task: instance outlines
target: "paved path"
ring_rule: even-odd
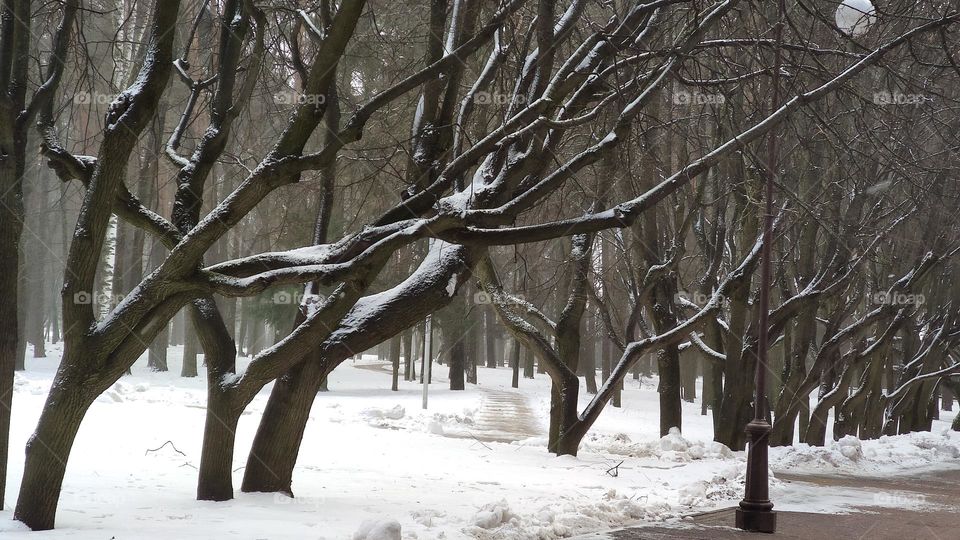
[[[831,540],[835,539],[904,540],[955,540],[960,538],[960,469],[908,476],[877,477],[777,474],[778,479],[790,482],[803,482],[825,488],[856,488],[891,498],[902,497],[906,500],[922,500],[926,505],[917,510],[875,507],[854,508],[851,514],[819,514],[799,512],[778,512],[778,531],[771,535],[744,532],[733,528],[734,508],[700,514],[683,523],[682,528],[655,526],[640,526],[580,537],[584,540],[663,540],[686,539],[790,539]]]
[[[481,406],[474,418],[474,424],[459,431],[449,430],[444,434],[451,437],[474,438],[482,441],[503,442],[511,442],[539,436],[543,433],[535,415],[523,395],[518,392],[513,392],[483,388],[481,391],[483,395]]]

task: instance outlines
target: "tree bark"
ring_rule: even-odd
[[[21,484],[14,517],[35,531],[53,529],[59,496],[68,459],[83,417],[93,400],[74,388],[56,384],[51,387],[50,396],[42,412],[35,432],[27,444],[23,480]]]
[[[401,335],[398,334],[389,340],[390,348],[390,358],[392,369],[392,376],[391,391],[399,391],[399,381],[401,346]]]

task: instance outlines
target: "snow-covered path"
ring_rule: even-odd
[[[509,443],[542,436],[544,431],[541,427],[537,417],[522,394],[514,392],[484,388],[480,390],[482,397],[480,409],[474,414],[474,423],[471,428],[459,430],[445,430],[446,435],[454,437],[470,437],[481,441]]]

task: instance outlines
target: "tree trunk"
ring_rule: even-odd
[[[596,332],[596,318],[591,318],[587,334],[582,344],[582,351],[580,355],[580,366],[584,374],[586,390],[591,395],[595,395],[598,390],[596,375],[596,341],[594,337]]]
[[[415,381],[414,365],[415,367],[413,346],[414,342],[412,329],[408,329],[402,333],[402,344],[404,359],[404,381]]]
[[[470,384],[477,384],[477,365],[479,360],[480,342],[480,331],[482,323],[482,319],[478,319],[475,309],[470,315],[469,326],[464,335],[465,342],[465,364],[464,368],[465,372],[466,382]]]
[[[208,399],[197,487],[197,500],[222,501],[233,499],[232,473],[236,429],[242,409],[233,405],[228,395],[216,391],[208,393]],[[220,381],[216,380],[207,384],[219,385]]]
[[[19,354],[18,331],[19,245],[22,226],[22,207],[14,185],[19,184],[17,167],[0,159],[0,200],[0,249],[0,307],[0,326],[3,330],[0,334],[0,509],[2,507],[6,482],[14,373]],[[52,528],[52,515],[49,523]]]
[[[389,341],[390,347],[390,359],[392,367],[392,376],[391,391],[398,391],[399,387],[400,356],[401,354],[401,337],[399,333]]]
[[[681,386],[679,358],[679,353],[676,346],[671,346],[658,352],[657,361],[659,376],[659,384],[658,388],[660,408],[660,436],[668,435],[670,428],[675,427],[682,430]]]
[[[493,310],[488,306],[483,310],[484,330],[485,362],[486,367],[492,369],[497,368],[496,339],[496,324],[494,318]]]
[[[520,347],[522,354],[524,370],[524,378],[533,379],[534,377],[534,355],[524,348]]]
[[[189,316],[185,316],[185,330],[183,356],[181,368],[181,377],[186,377],[190,378],[198,376],[198,341]]]
[[[604,339],[602,346],[603,362],[606,367],[607,372],[604,378],[604,383],[609,379],[611,367],[613,360],[613,343],[608,339]],[[622,381],[616,382],[616,388],[611,399],[611,405],[616,408],[621,408],[622,404],[622,390],[623,386]]]
[[[521,355],[521,346],[518,340],[512,337],[509,342],[510,344],[510,364],[512,371],[512,380],[511,385],[514,389],[519,387]]]
[[[680,364],[681,386],[681,392],[682,400],[691,403],[695,402],[696,398],[696,385],[699,359],[694,355],[681,355],[679,358]]]
[[[324,377],[315,358],[308,356],[288,372],[287,375],[276,380],[265,408],[250,450],[241,487],[243,492],[281,492],[292,496],[292,476],[308,417],[318,390],[318,381]]]
[[[13,519],[21,521],[33,530],[48,530],[54,528],[57,505],[68,458],[84,415],[92,402],[72,385],[53,384],[33,436],[28,441],[23,476]],[[65,378],[58,375],[58,380]]]
[[[160,372],[164,372],[168,371],[167,356],[169,333],[169,324],[166,324],[164,328],[156,337],[149,347],[148,360],[148,367],[153,371]]]
[[[449,360],[448,373],[450,390],[465,390],[465,381],[464,377],[466,348],[465,338],[462,334],[454,337],[455,341],[450,349],[448,358]]]

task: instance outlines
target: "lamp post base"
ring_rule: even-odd
[[[736,512],[736,527],[742,530],[753,532],[772,533],[776,531],[776,514],[773,510],[773,504],[769,499],[768,464],[768,437],[771,427],[763,418],[752,420],[745,428],[750,441],[747,452],[747,466],[745,486],[745,496]]]
[[[767,533],[774,533],[776,529],[776,512],[771,510],[760,510],[737,508],[735,518],[737,528],[745,531]]]

